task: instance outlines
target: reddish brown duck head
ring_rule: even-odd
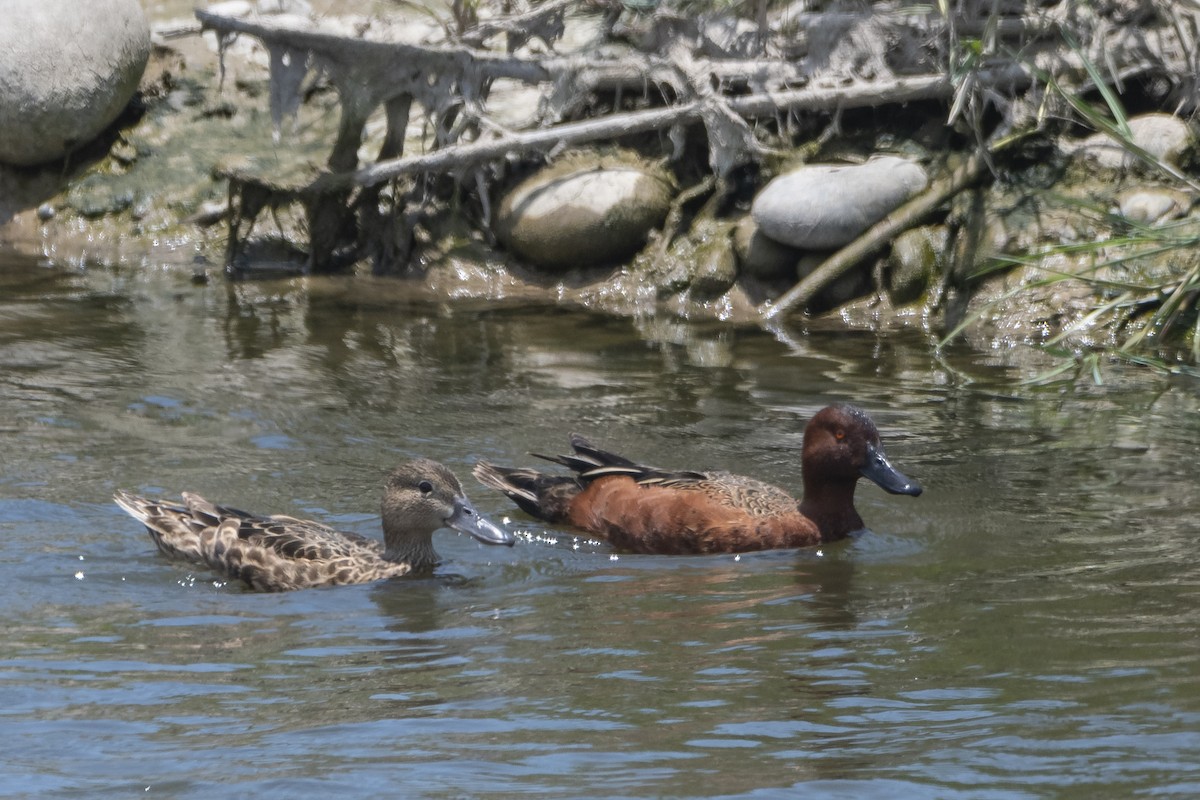
[[[866,477],[889,493],[918,496],[922,493],[922,488],[918,483],[899,472],[886,457],[875,424],[865,411],[855,405],[839,404],[826,407],[816,414],[806,427],[803,441],[802,464],[806,494],[809,489],[822,484],[854,482],[860,477]]]

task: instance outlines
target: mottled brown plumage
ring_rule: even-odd
[[[852,502],[857,479],[864,475],[891,493],[920,495],[921,487],[894,469],[884,455],[876,427],[865,412],[851,405],[836,405],[821,410],[806,426],[802,454],[804,497],[799,504],[787,491],[755,479],[726,472],[668,471],[639,464],[597,448],[578,435],[571,435],[573,455],[537,456],[573,469],[575,476],[552,476],[527,468],[507,468],[480,461],[473,473],[482,484],[502,491],[529,514],[556,524],[567,524],[602,537],[618,548],[635,552],[668,554],[734,552],[806,546],[838,539],[864,526]]]
[[[263,516],[211,503],[193,493],[183,493],[184,505],[146,499],[121,490],[114,495],[115,503],[145,525],[159,550],[168,556],[202,564],[231,579],[238,580],[259,591],[281,591],[319,586],[365,583],[432,568],[439,559],[432,545],[432,532],[444,526],[468,533],[483,543],[513,545],[514,537],[478,515],[466,498],[456,477],[445,466],[427,459],[419,459],[397,467],[386,479],[382,508],[383,542],[328,527],[318,522],[279,515]]]

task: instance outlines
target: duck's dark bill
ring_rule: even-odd
[[[923,492],[920,484],[902,474],[891,465],[881,450],[872,445],[868,445],[867,461],[860,471],[862,475],[875,483],[889,493],[918,496]]]
[[[454,513],[444,522],[447,526],[453,529],[470,535],[484,544],[513,546],[516,540],[512,534],[500,528],[479,514],[472,506],[464,502],[460,501],[455,503]]]

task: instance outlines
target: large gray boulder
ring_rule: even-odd
[[[662,223],[668,212],[674,189],[666,179],[650,170],[625,165],[607,167],[550,168],[538,173],[518,186],[503,199],[496,220],[496,232],[505,245],[523,260],[536,266],[558,270],[615,263],[631,256],[644,246],[649,231]]]
[[[151,44],[149,27],[138,0],[0,0],[0,161],[25,167],[57,159],[93,139],[120,114],[137,88],[149,56]]]
[[[752,204],[751,215],[763,234],[780,243],[806,250],[833,250],[848,244],[897,207],[927,186],[928,177],[920,165],[902,158],[889,156],[874,158],[861,165],[808,165],[774,178],[758,195]]]

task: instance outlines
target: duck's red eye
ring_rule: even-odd
[[[835,432],[835,438],[839,441],[844,440],[846,435],[844,430],[838,428]]]

